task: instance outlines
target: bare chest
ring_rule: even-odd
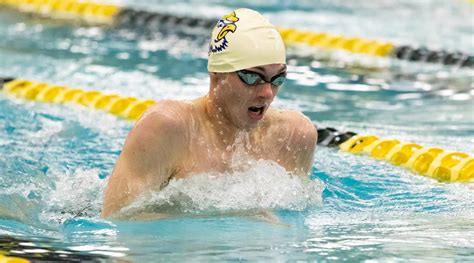
[[[278,151],[272,151],[276,146],[263,138],[259,141],[247,140],[238,140],[231,143],[219,141],[218,139],[210,137],[203,136],[190,142],[188,154],[184,155],[180,163],[177,174],[174,176],[177,178],[184,178],[192,174],[210,172],[227,172],[240,163],[250,159],[256,160],[261,159],[279,161]]]

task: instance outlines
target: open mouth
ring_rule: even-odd
[[[252,119],[256,120],[260,120],[263,116],[264,110],[265,110],[265,106],[253,106],[248,108],[248,114]]]

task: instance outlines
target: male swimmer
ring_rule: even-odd
[[[170,178],[183,179],[199,173],[214,171],[223,172],[231,170],[231,159],[235,150],[234,144],[238,134],[246,133],[245,155],[249,158],[275,161],[289,172],[301,176],[308,176],[311,170],[317,137],[317,132],[312,122],[301,113],[275,109],[269,107],[286,78],[286,61],[284,44],[275,26],[257,12],[249,9],[238,9],[219,20],[213,30],[209,48],[208,65],[210,80],[210,88],[207,95],[189,102],[169,100],[160,101],[146,112],[128,135],[123,150],[116,163],[106,189],[103,204],[102,217],[113,217],[120,218],[120,210],[128,206],[144,193],[158,191],[167,185]]]

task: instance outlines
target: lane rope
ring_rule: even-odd
[[[396,139],[384,139],[374,135],[366,135],[356,134],[352,132],[340,132],[333,128],[318,129],[318,142],[324,146],[333,147],[338,147],[342,151],[358,154],[368,155],[378,159],[387,161],[397,166],[402,166],[409,169],[414,172],[440,181],[457,182],[466,182],[474,179],[474,157],[462,152],[450,151],[435,147],[425,147],[416,143],[402,142]]]
[[[18,237],[2,234],[0,237],[0,263],[27,263],[31,262],[35,263],[42,262],[114,262],[113,257],[111,256],[100,254],[84,253],[76,250],[72,250],[64,247],[56,246],[47,241],[45,242],[39,242],[39,240],[34,238]]]
[[[11,8],[17,9],[18,11],[41,15],[47,17],[63,19],[74,19],[83,20],[90,23],[111,24],[115,15],[122,9],[118,6],[110,4],[105,4],[82,1],[68,0],[0,0],[0,5],[4,5]]]
[[[394,165],[406,167],[414,172],[440,181],[457,182],[466,182],[474,179],[474,157],[462,152],[446,151],[440,148],[430,147],[424,147],[418,144],[404,142],[394,139],[383,139],[373,135],[362,135],[352,132],[341,132],[334,128],[326,128],[318,129],[318,144],[322,146],[337,147],[342,151],[358,154],[363,154],[371,156],[377,159],[388,161]],[[107,94],[97,91],[54,85],[22,79],[0,78],[4,92],[15,97],[27,100],[50,103],[68,103],[105,111],[119,117],[134,121],[138,120],[149,107],[155,104],[155,100],[126,97],[115,94]]]
[[[152,105],[157,101],[146,99],[139,99],[132,97],[125,97],[115,94],[105,94],[99,91],[93,91],[43,83],[20,79],[10,79],[3,84],[3,91],[18,98],[35,101],[51,103],[64,103],[77,104],[86,107],[105,111],[122,118],[132,120],[136,120]]]
[[[178,26],[210,30],[214,26],[218,19],[199,18],[186,16],[181,16],[124,8],[110,4],[103,4],[73,0],[0,0],[0,4],[20,11],[53,18],[80,20],[91,23],[99,23],[107,25],[125,26],[139,28],[147,28],[151,30],[156,30],[158,26]],[[389,42],[353,37],[348,37],[326,33],[319,33],[304,31],[292,28],[279,28],[280,33],[286,45],[291,46],[300,45],[331,50],[343,50],[351,53],[368,55],[376,57],[384,57],[415,62],[433,63],[459,67],[474,67],[474,56],[460,52],[451,52],[443,50],[430,50],[425,47],[412,47],[405,45],[398,46]]]
[[[17,257],[6,256],[2,254],[0,254],[0,263],[29,263],[32,261],[23,258]],[[7,252],[8,254],[8,251],[4,251]]]

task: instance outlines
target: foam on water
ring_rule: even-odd
[[[321,205],[321,194],[323,187],[319,181],[314,181],[290,174],[282,167],[275,162],[259,160],[251,162],[245,170],[235,170],[224,173],[213,172],[197,174],[185,179],[172,179],[163,190],[145,195],[130,206],[123,210],[125,213],[144,209],[159,212],[186,212],[199,214],[262,210],[267,209],[302,210]]]
[[[228,170],[224,172],[211,171],[192,175],[183,179],[172,178],[166,187],[159,191],[145,194],[128,207],[124,208],[121,212],[125,214],[144,212],[175,213],[185,213],[206,214],[264,210],[268,209],[275,210],[281,209],[301,211],[322,204],[321,194],[323,187],[319,181],[312,181],[306,177],[298,176],[288,172],[275,161],[265,160],[254,160],[249,153],[252,148],[248,132],[240,131],[235,135],[234,143],[226,149],[232,153]]]
[[[52,171],[48,172],[47,177],[41,177],[32,179],[28,182],[21,183],[4,189],[1,193],[0,214],[2,217],[15,219],[29,224],[41,227],[49,227],[62,223],[66,220],[78,217],[94,218],[99,215],[102,204],[102,193],[107,181],[99,179],[99,170],[83,170],[79,169],[73,172],[67,173]]]
[[[46,206],[42,211],[40,217],[44,221],[63,222],[67,219],[79,217],[97,217],[100,213],[102,202],[102,194],[106,184],[106,180],[99,179],[99,170],[85,170],[77,169],[74,173],[62,174],[53,174],[55,184],[49,193],[44,194],[43,201]]]
[[[130,206],[123,210],[124,214],[140,211],[150,211],[164,213],[185,213],[205,215],[241,212],[253,212],[265,210],[284,210],[301,211],[322,206],[323,183],[289,173],[274,161],[260,160],[246,160],[245,164],[225,173],[212,172],[196,174],[184,179],[172,179],[166,187],[160,191],[145,194]],[[80,218],[92,220],[99,218],[102,205],[102,195],[108,181],[100,178],[98,169],[79,169],[72,171],[60,171],[50,170],[43,176],[32,178],[27,182],[6,188],[2,192],[2,199],[7,200],[5,204],[0,206],[0,212],[4,218],[12,218],[42,228],[58,227],[66,222]],[[235,164],[244,162],[239,158],[234,158]]]

